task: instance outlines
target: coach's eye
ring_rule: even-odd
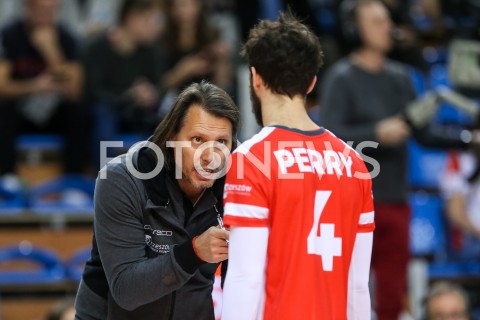
[[[222,144],[226,144],[228,142],[224,139],[220,139],[216,141],[220,143]]]
[[[201,143],[202,141],[203,140],[199,137],[195,137],[192,139],[194,143]]]

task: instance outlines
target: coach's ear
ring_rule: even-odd
[[[313,76],[315,77],[313,78],[311,83],[307,91],[307,94],[311,93],[314,88],[317,81],[317,76]]]

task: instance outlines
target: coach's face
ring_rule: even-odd
[[[223,172],[227,157],[232,147],[232,125],[228,118],[218,117],[207,112],[201,107],[197,105],[193,105],[188,109],[183,125],[178,133],[173,140],[182,143],[181,154],[181,159],[180,159],[178,150],[175,150],[175,161],[177,168],[181,170],[183,178],[179,180],[179,184],[183,191],[189,196],[195,196],[200,194],[203,190],[212,186],[214,182]]]

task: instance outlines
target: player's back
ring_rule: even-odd
[[[351,257],[357,232],[373,228],[373,206],[371,198],[371,180],[364,163],[355,151],[328,131],[303,132],[280,127],[267,127],[259,134],[263,139],[255,138],[244,146],[240,147],[237,153],[243,154],[246,163],[259,159],[258,163],[269,163],[269,167],[256,168],[260,187],[268,200],[268,226],[270,230],[267,257],[264,314],[264,319],[346,319],[348,275]]]

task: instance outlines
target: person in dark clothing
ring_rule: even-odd
[[[378,0],[359,0],[352,8],[351,19],[344,22],[346,34],[358,45],[351,55],[338,62],[328,72],[324,79],[320,108],[322,112],[321,120],[324,126],[346,141],[352,141],[357,145],[364,141],[379,142],[378,148],[363,149],[363,153],[380,164],[380,171],[373,181],[373,192],[374,196],[377,228],[375,232],[372,257],[372,267],[376,280],[377,316],[379,320],[396,320],[403,309],[406,296],[406,275],[409,258],[409,234],[410,212],[408,203],[407,164],[407,139],[413,135],[420,143],[436,147],[453,148],[462,148],[466,144],[458,137],[437,137],[427,128],[414,128],[408,124],[404,113],[408,103],[415,99],[415,93],[405,65],[387,59],[387,54],[392,47],[392,25],[385,6]]]
[[[0,174],[14,174],[16,159],[16,136],[25,133],[45,133],[60,132],[66,139],[64,152],[65,160],[65,171],[70,172],[81,172],[88,161],[88,140],[84,134],[80,135],[79,132],[85,132],[87,125],[87,115],[79,102],[83,79],[81,67],[77,60],[77,44],[73,37],[63,26],[56,23],[58,0],[27,0],[24,4],[24,13],[22,17],[13,21],[2,29],[0,36]]]
[[[205,79],[230,92],[232,88],[232,74],[231,47],[220,38],[220,31],[213,25],[205,0],[166,0],[165,5],[165,11],[166,19],[165,32],[161,39],[161,44],[165,51],[166,66],[167,70],[164,75],[162,81],[164,96],[161,109],[165,112],[180,91],[191,83]]]
[[[85,49],[82,59],[86,74],[85,99],[92,109],[95,121],[95,135],[98,140],[113,140],[115,136],[121,133],[147,134],[153,130],[158,122],[157,112],[159,79],[162,72],[162,64],[161,53],[153,43],[157,37],[160,30],[158,20],[159,11],[155,0],[127,0],[122,3],[119,12],[118,23],[113,29],[102,34],[90,42]]]
[[[95,209],[94,232],[92,255],[86,265],[76,300],[76,320],[107,319],[117,320],[130,319],[154,320],[171,319],[214,319],[212,293],[215,272],[220,261],[227,260],[229,232],[216,227],[223,214],[223,194],[224,178],[219,177],[224,173],[227,154],[219,150],[232,150],[236,145],[236,135],[239,118],[239,110],[224,90],[206,82],[192,84],[180,93],[172,109],[163,121],[158,125],[152,138],[127,153],[111,161],[100,171],[95,190]],[[160,172],[155,172],[158,165]]]

